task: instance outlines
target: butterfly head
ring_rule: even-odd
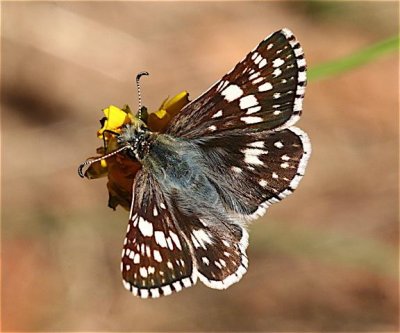
[[[98,162],[104,162],[105,160],[118,154],[123,154],[134,161],[141,161],[148,153],[151,143],[151,139],[154,134],[149,130],[143,121],[137,118],[133,118],[133,121],[129,124],[124,125],[118,132],[108,131],[109,137],[107,141],[110,145],[112,144],[113,148],[105,147],[102,149],[106,151],[109,150],[109,152],[98,158],[90,158],[80,165],[78,169],[78,173],[82,178],[86,173],[82,172],[84,168]]]
[[[133,122],[124,126],[120,133],[117,137],[117,141],[119,148],[126,147],[128,156],[132,157],[138,160],[142,160],[147,153],[150,147],[150,141],[152,134],[148,128],[142,120],[135,118]]]

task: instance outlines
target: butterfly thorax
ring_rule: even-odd
[[[152,175],[157,180],[164,192],[169,194],[176,193],[180,193],[180,196],[194,204],[203,203],[208,206],[214,206],[219,200],[216,190],[209,180],[207,176],[209,172],[208,168],[204,163],[204,159],[197,145],[184,139],[175,137],[165,134],[158,134],[153,133],[153,137],[150,148],[147,155],[142,161],[143,168]]]

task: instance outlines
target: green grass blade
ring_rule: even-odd
[[[318,65],[308,70],[308,80],[311,81],[321,79],[340,74],[347,71],[365,64],[385,54],[399,50],[399,44],[400,40],[399,36],[394,36],[343,58]]]

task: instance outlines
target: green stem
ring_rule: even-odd
[[[400,40],[399,36],[394,36],[387,39],[341,59],[335,60],[315,66],[308,71],[308,79],[311,81],[325,78],[331,76],[336,75],[365,64],[387,53],[399,50],[399,44]]]

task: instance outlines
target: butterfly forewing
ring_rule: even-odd
[[[190,249],[180,230],[176,227],[166,201],[156,182],[148,173],[140,171],[135,178],[133,205],[123,249],[121,266],[124,286],[134,294],[144,298],[170,294],[173,291],[178,291],[195,283],[195,277],[193,277],[193,263]]]
[[[187,138],[197,138],[231,130],[245,132],[267,130],[277,130],[294,124],[300,117],[306,82],[306,65],[302,49],[291,32],[286,28],[269,36],[263,41],[228,73],[205,93],[182,109],[171,122],[167,132],[172,135]]]
[[[134,294],[144,298],[166,295],[194,284],[198,277],[204,283],[212,288],[223,289],[240,280],[247,268],[247,257],[245,251],[247,247],[248,234],[246,230],[239,225],[228,221],[222,214],[209,214],[205,213],[201,216],[189,215],[178,208],[179,204],[173,198],[165,199],[159,186],[152,176],[143,172],[139,172],[135,180],[135,189],[132,213],[129,223],[122,256],[122,272],[124,286]]]

